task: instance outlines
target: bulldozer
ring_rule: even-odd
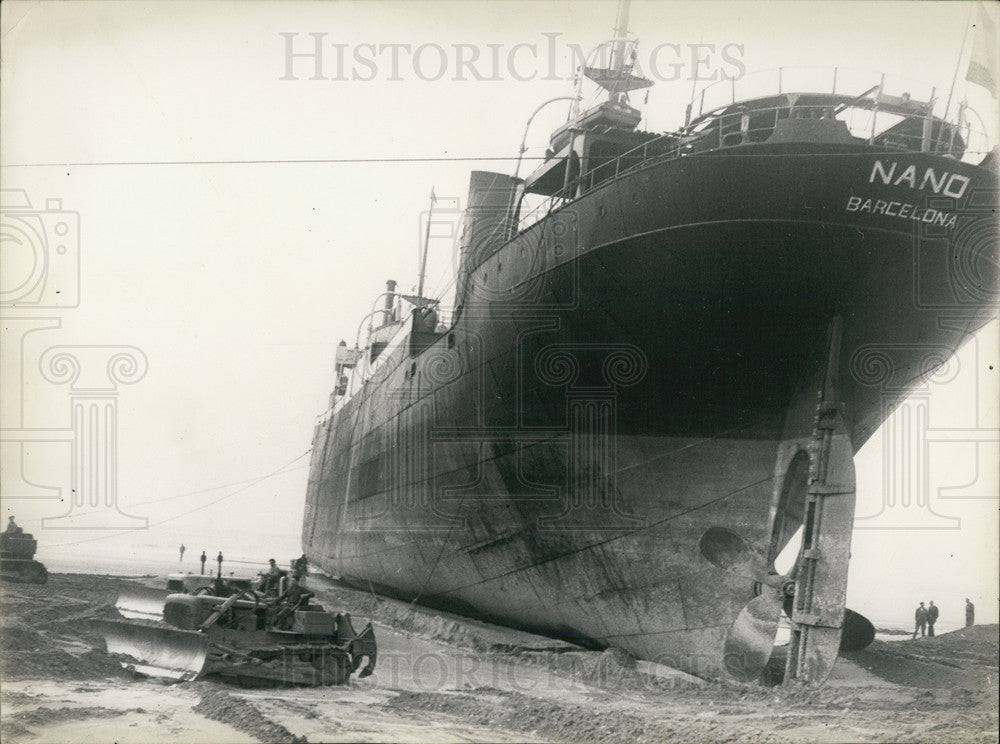
[[[253,579],[242,577],[228,577],[224,580],[219,576],[184,573],[172,573],[168,575],[165,589],[136,584],[121,590],[116,601],[116,609],[123,618],[135,620],[162,620],[164,608],[168,597],[172,594],[203,594],[226,597],[253,589],[254,583]]]
[[[249,589],[243,589],[220,581],[212,587],[201,587],[198,594],[176,593],[167,595],[160,620],[152,620],[152,611],[132,622],[103,620],[93,621],[105,639],[108,653],[116,654],[125,669],[141,675],[183,682],[212,675],[247,686],[301,685],[312,686],[345,684],[352,673],[364,678],[373,672],[378,654],[371,622],[359,634],[354,630],[349,613],[329,613],[321,605],[308,603],[311,593],[305,592],[293,601]]]
[[[17,531],[6,531],[0,534],[0,575],[5,580],[26,583],[45,584],[48,578],[47,568],[40,562],[33,560],[37,547],[37,542],[30,533],[23,533],[19,527]]]

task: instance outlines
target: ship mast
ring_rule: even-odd
[[[629,0],[619,0],[613,39],[606,41],[594,48],[586,58],[586,62],[580,69],[576,79],[576,96],[582,99],[582,78],[586,77],[608,91],[608,103],[629,108],[626,102],[626,96],[629,91],[652,86],[652,81],[632,74],[634,47],[628,40]],[[608,67],[591,67],[589,63],[592,57],[609,43],[611,47],[611,55]],[[570,112],[570,122],[580,117],[579,102],[574,102]]]
[[[651,87],[652,81],[635,74],[635,42],[629,39],[629,0],[619,0],[612,38],[596,46],[582,59],[575,76],[573,101],[566,122],[550,135],[550,147],[545,160],[524,182],[524,193],[557,196],[562,199],[575,198],[581,190],[580,175],[589,172],[593,147],[597,142],[604,143],[605,153],[616,150],[624,152],[642,141],[646,134],[636,131],[643,114],[628,103],[629,91]],[[583,78],[588,79],[607,92],[607,98],[581,112]]]
[[[424,244],[423,247],[419,275],[419,280],[417,292],[417,298],[423,299],[423,291],[425,279],[427,255],[429,246],[429,240],[434,206],[437,200],[432,186],[430,197],[430,204],[427,221]]]
[[[610,68],[616,76],[621,76],[625,67],[625,56],[628,44],[628,28],[630,0],[619,0],[618,10],[614,32],[614,38]],[[609,89],[609,100],[617,100],[621,94]]]

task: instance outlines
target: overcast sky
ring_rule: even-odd
[[[6,217],[27,198],[46,241],[69,248],[40,268],[5,247],[5,301],[30,284],[36,291],[4,314],[3,429],[49,429],[49,442],[22,444],[23,432],[3,434],[3,510],[43,539],[39,555],[164,555],[183,540],[190,549],[287,556],[297,553],[311,434],[331,390],[333,346],[343,338],[352,344],[359,322],[388,278],[413,288],[429,191],[441,197],[426,286],[433,292],[446,293],[455,258],[448,222],[474,168],[512,172],[526,119],[540,102],[572,91],[573,43],[588,51],[611,35],[616,7],[614,0],[583,2],[328,3],[4,2],[2,11],[2,185]],[[851,606],[874,617],[905,618],[918,600],[933,598],[956,618],[965,595],[974,597],[983,618],[996,617],[997,559],[997,323],[990,324],[949,372],[925,390],[931,426],[892,466],[924,480],[930,503],[877,518],[886,500],[881,436],[858,456],[860,493],[850,596]],[[680,125],[697,76],[742,75],[779,66],[848,66],[926,82],[946,97],[973,6],[966,3],[635,3],[630,26],[640,42],[637,60],[657,85],[650,91],[643,128],[661,130]],[[69,510],[70,452],[71,386],[42,376],[40,361],[53,346],[91,347],[86,354],[111,354],[103,347],[130,347],[146,374],[116,388],[117,443],[112,453],[119,511],[146,520],[146,531],[61,530],[51,519]],[[567,111],[560,103],[546,108],[528,133],[529,157],[538,154]],[[107,359],[88,358],[89,369],[105,370]],[[287,55],[312,53],[318,39],[323,58]],[[967,93],[961,73],[954,104]]]

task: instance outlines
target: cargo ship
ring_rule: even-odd
[[[860,80],[836,69],[811,87],[798,87],[788,69],[753,77],[756,93],[740,97],[751,77],[708,85],[689,103],[684,127],[669,133],[645,132],[629,95],[651,84],[633,71],[627,4],[621,4],[607,66],[584,67],[581,74],[607,92],[605,101],[581,111],[577,87],[566,124],[552,133],[545,158],[528,177],[481,171],[471,173],[453,308],[425,296],[400,294],[392,281],[361,322],[355,344],[340,343],[329,407],[315,426],[302,538],[310,562],[357,587],[599,648],[612,647],[704,677],[756,682],[768,676],[779,618],[786,614],[793,630],[782,667],[784,679],[822,682],[844,643],[857,644],[870,625],[844,606],[855,496],[853,456],[898,404],[997,313],[997,154],[975,130],[971,110],[942,111],[941,96],[896,87],[882,74]],[[774,562],[790,545],[793,568],[781,572]]]

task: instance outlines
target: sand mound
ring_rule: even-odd
[[[56,724],[68,721],[74,721],[115,718],[130,713],[145,713],[144,709],[138,708],[128,710],[112,709],[101,707],[65,707],[55,708],[39,707],[32,710],[18,712],[4,716],[3,725],[3,736],[12,740],[22,740],[34,734],[36,730],[52,724]]]
[[[578,705],[567,705],[540,700],[515,692],[480,688],[475,694],[404,692],[384,705],[388,710],[429,711],[460,717],[467,722],[496,729],[519,732],[557,741],[594,742],[621,742],[626,743],[661,741],[670,737],[671,729],[664,722],[644,720],[627,711],[597,711]]]
[[[931,638],[891,642],[875,641],[866,649],[842,655],[882,678],[898,684],[931,689],[954,689],[987,690],[996,689],[1000,659],[997,624],[965,628]]]
[[[998,652],[998,636],[1000,636],[1000,627],[996,624],[967,627],[931,638],[921,638],[911,642],[928,653],[935,653],[955,655],[965,658],[976,658],[996,666],[1000,656]]]
[[[0,647],[6,653],[21,651],[37,651],[46,645],[45,639],[38,633],[27,628],[12,624],[0,628]]]
[[[202,692],[200,701],[192,710],[210,719],[224,723],[261,741],[277,744],[286,742],[294,744],[307,742],[304,737],[296,737],[283,726],[272,721],[263,715],[250,703],[238,697],[231,695],[224,691],[215,689],[207,689]]]
[[[120,665],[103,653],[103,642],[99,634],[92,630],[90,619],[116,617],[114,603],[117,592],[117,584],[102,577],[53,575],[47,585],[16,584],[3,586],[3,614],[0,626],[0,675],[5,679],[90,679],[124,674]]]

